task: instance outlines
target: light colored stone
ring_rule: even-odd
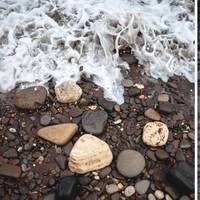
[[[127,79],[123,79],[125,80],[122,80],[122,85],[125,87],[132,87],[133,85],[133,84],[132,80]]]
[[[142,181],[137,182],[135,186],[137,193],[139,193],[141,195],[146,193],[149,187],[150,183],[150,181],[148,180],[140,180]]]
[[[80,98],[82,94],[82,89],[75,83],[67,81],[66,81],[61,84],[55,87],[55,92],[57,100],[62,103],[69,103],[74,102],[80,99]]]
[[[160,200],[163,199],[164,199],[164,193],[160,190],[156,190],[155,193],[156,198]]]
[[[161,102],[168,102],[169,100],[169,96],[166,94],[162,94],[158,96],[158,101]]]
[[[159,113],[153,109],[152,108],[148,108],[150,109],[147,109],[144,113],[145,116],[150,119],[154,120],[159,121],[160,119],[161,118]]]
[[[144,90],[144,85],[142,84],[137,83],[132,86],[136,87],[137,87],[137,88],[142,90],[143,88]]]
[[[83,134],[85,135],[81,136],[75,144],[70,154],[69,158],[69,162],[68,164],[71,171],[76,173],[83,174],[92,171],[98,170],[103,168],[107,166],[112,162],[113,156],[108,144],[96,137],[92,135],[88,134]]]
[[[148,195],[148,200],[156,200],[155,196],[151,193]]]
[[[135,192],[135,190],[134,186],[130,186],[126,187],[126,188],[124,192],[125,196],[127,197],[131,197]]]
[[[118,192],[119,190],[117,185],[113,183],[113,184],[106,185],[106,191],[108,194],[112,194]]]
[[[161,122],[156,121],[154,122],[150,122],[146,124],[143,130],[143,142],[146,144],[154,147],[161,146],[165,145],[168,139],[169,132],[168,128],[165,124]]]
[[[167,194],[165,196],[165,200],[173,200],[172,197]]]
[[[37,134],[42,138],[51,142],[58,145],[63,145],[65,144],[74,136],[78,129],[78,126],[76,124],[70,123],[66,123],[68,124],[62,124],[45,127],[39,130]]]

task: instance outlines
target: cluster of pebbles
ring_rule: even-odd
[[[49,81],[49,94],[43,86],[34,87],[12,92],[6,95],[1,95],[0,108],[0,198],[5,200],[16,199],[31,199],[48,200],[59,199],[82,200],[124,200],[128,199],[147,200],[163,199],[168,200],[187,200],[194,199],[194,98],[193,84],[180,77],[174,77],[167,83],[143,78],[136,70],[137,66],[128,73],[124,73],[125,78],[122,83],[125,89],[124,95],[125,101],[121,106],[104,98],[101,89],[84,76],[78,83],[65,82],[55,88]]]

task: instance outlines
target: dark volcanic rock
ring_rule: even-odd
[[[186,162],[182,161],[180,161],[176,166],[169,170],[169,177],[173,184],[175,184],[176,187],[182,191],[186,190],[187,191],[194,191],[194,166],[191,165]]]
[[[5,176],[13,177],[16,178],[20,177],[21,173],[21,168],[17,166],[8,164],[3,164],[1,165],[0,166],[0,175]]]
[[[83,114],[82,121],[83,128],[86,132],[96,134],[94,135],[98,135],[102,133],[104,129],[107,122],[108,114],[104,111],[88,111]]]
[[[158,149],[156,152],[156,157],[161,160],[163,160],[168,159],[169,155],[167,152],[161,149]]]
[[[55,160],[60,168],[60,169],[65,170],[66,168],[66,157],[62,155],[61,156],[60,154],[56,156]]]
[[[98,104],[106,110],[106,111],[111,112],[112,112],[115,104],[115,102],[109,101],[101,97],[99,98],[98,99]]]
[[[67,176],[69,177],[63,177],[59,182],[56,189],[56,199],[59,200],[65,200],[67,199],[74,200],[78,192],[78,188],[77,181],[76,177],[72,176]]]
[[[130,88],[128,91],[128,93],[130,97],[138,95],[142,92],[139,91],[141,90],[135,87],[134,88]]]
[[[123,58],[121,59],[125,61],[130,65],[137,64],[138,61],[137,61],[136,57],[132,54],[124,53],[126,54],[122,54],[121,58]]]
[[[23,109],[29,109],[33,110],[38,108],[42,105],[43,105],[47,96],[47,91],[44,87],[40,86],[36,87],[32,87],[25,89],[21,90],[17,92],[16,93],[14,97],[14,102],[17,107]]]
[[[160,110],[158,111],[168,114],[174,113],[176,110],[174,105],[168,102],[160,102],[159,105],[158,109]]]

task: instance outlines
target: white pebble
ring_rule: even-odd
[[[123,120],[119,119],[113,122],[113,123],[117,125],[118,123],[119,125],[122,121]]]
[[[165,200],[174,200],[170,197],[172,196],[169,196],[167,193],[165,196]]]
[[[162,191],[158,190],[155,191],[155,196],[160,200],[164,198],[164,193]]]
[[[150,193],[148,196],[148,200],[156,200],[155,196],[154,195]]]
[[[125,196],[127,197],[131,197],[135,192],[135,190],[134,186],[130,186],[126,187],[126,188],[124,192]]]
[[[115,184],[109,184],[111,185],[106,185],[106,191],[108,194],[112,194],[118,192],[118,190],[119,190],[117,185]]]
[[[16,129],[14,128],[9,128],[9,131],[12,133],[16,133]]]

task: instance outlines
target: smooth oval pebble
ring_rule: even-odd
[[[126,188],[124,192],[125,196],[127,197],[131,197],[135,192],[135,190],[134,186],[130,186],[126,187]]]
[[[156,200],[155,196],[154,195],[150,193],[148,196],[148,200]]]
[[[158,190],[155,191],[155,196],[160,200],[164,198],[164,193],[162,191]]]
[[[79,100],[82,94],[82,89],[75,83],[68,81],[66,81],[61,84],[55,87],[55,92],[57,100],[61,103],[70,103],[75,102]]]
[[[123,150],[119,155],[117,159],[117,169],[121,175],[125,176],[126,177],[134,177],[140,174],[143,170],[145,166],[145,160],[142,154],[136,151],[132,150]]]
[[[164,123],[156,121],[154,122],[150,122],[145,125],[143,131],[143,138],[142,138],[144,143],[150,146],[157,147],[157,146],[161,146],[165,145],[168,139],[169,131],[167,127]]]
[[[72,172],[77,172],[75,173],[83,174],[92,171],[98,170],[103,168],[107,166],[112,162],[113,156],[108,144],[96,137],[90,134],[84,134],[84,135],[80,137],[73,147],[70,153],[68,166]]]
[[[137,193],[139,193],[141,195],[146,193],[149,187],[150,183],[150,181],[148,180],[140,180],[142,181],[137,182],[135,186]]]

